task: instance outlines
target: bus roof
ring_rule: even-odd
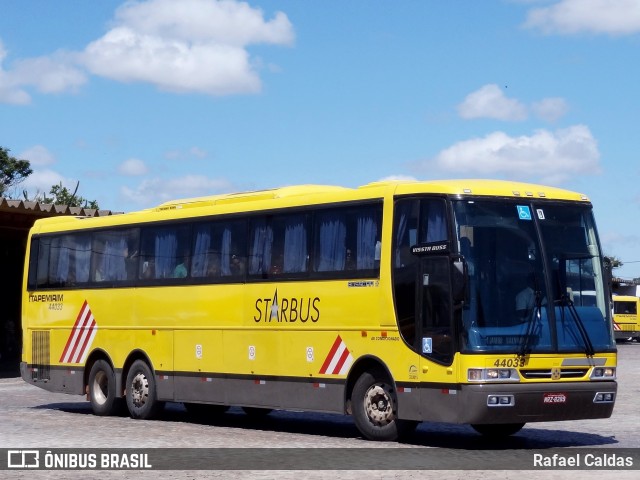
[[[616,301],[621,302],[635,302],[639,300],[640,300],[640,298],[635,296],[623,295],[615,295],[612,297],[614,302]]]
[[[460,179],[456,180],[412,181],[383,181],[370,183],[357,188],[313,184],[290,186],[264,190],[222,194],[173,200],[145,210],[106,217],[94,218],[66,216],[36,220],[34,230],[50,231],[82,228],[89,225],[93,227],[118,225],[180,217],[187,217],[195,213],[193,208],[202,208],[202,214],[207,215],[233,213],[237,211],[251,211],[289,207],[304,204],[313,204],[363,200],[395,195],[406,195],[424,193],[433,193],[460,197],[471,196],[485,196],[538,199],[549,199],[588,202],[588,197],[583,194],[553,187],[526,183],[497,180]]]

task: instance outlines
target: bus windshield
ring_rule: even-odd
[[[468,353],[493,351],[524,354],[550,352],[568,352],[592,355],[597,351],[610,351],[615,349],[605,288],[603,270],[591,208],[583,205],[529,203],[523,200],[511,202],[499,201],[465,200],[454,202],[456,229],[460,252],[466,261],[468,274],[468,294],[462,315],[461,350]]]

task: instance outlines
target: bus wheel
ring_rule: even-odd
[[[514,434],[520,431],[524,427],[525,423],[511,423],[509,424],[471,424],[472,428],[484,436],[492,438],[501,438],[509,436]]]
[[[376,371],[363,373],[355,383],[352,394],[352,410],[356,427],[368,440],[393,441],[417,426],[416,422],[398,420],[397,415],[397,398],[393,388],[383,373]]]
[[[131,367],[127,376],[126,400],[128,409],[131,417],[135,419],[149,419],[154,417],[165,404],[157,400],[156,386],[155,379],[151,370],[147,363],[141,360],[136,360]]]
[[[109,363],[105,360],[100,359],[93,364],[90,372],[88,382],[90,404],[95,415],[105,416],[115,414],[119,410],[120,402],[116,395],[115,374]]]
[[[243,411],[249,416],[255,418],[261,418],[266,416],[272,412],[272,409],[267,408],[253,407],[242,407]]]

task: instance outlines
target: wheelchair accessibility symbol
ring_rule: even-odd
[[[518,215],[520,220],[532,220],[532,217],[531,212],[529,206],[525,206],[519,205],[517,207]]]

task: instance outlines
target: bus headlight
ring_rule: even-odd
[[[486,381],[495,382],[520,381],[519,375],[516,369],[510,368],[469,368],[467,378],[469,382],[482,382]]]
[[[595,396],[593,402],[594,403],[613,403],[615,400],[615,394],[612,392],[598,392]]]
[[[487,398],[487,406],[492,407],[496,407],[515,406],[515,399],[513,395],[489,395]]]
[[[592,372],[590,378],[592,380],[612,380],[616,378],[616,367],[595,367]]]

